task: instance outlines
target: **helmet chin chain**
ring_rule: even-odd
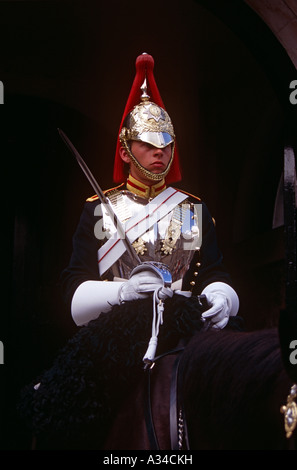
[[[167,175],[169,171],[173,160],[174,152],[174,148],[175,146],[173,141],[172,145],[172,148],[171,157],[169,162],[166,168],[163,172],[155,174],[143,167],[138,161],[131,151],[130,147],[125,139],[121,139],[121,143],[122,143],[124,147],[132,161],[135,166],[144,176],[152,181],[160,181],[167,176]]]

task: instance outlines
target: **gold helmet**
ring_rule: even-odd
[[[174,130],[171,120],[167,112],[162,108],[149,100],[149,95],[147,95],[146,84],[146,80],[141,88],[144,92],[141,96],[141,103],[135,106],[133,110],[128,115],[121,130],[120,137],[121,140],[134,140],[148,143],[158,148],[163,148],[174,142],[175,137]]]
[[[143,92],[141,96],[141,102],[133,108],[124,121],[123,126],[120,132],[119,138],[122,144],[128,153],[134,164],[145,176],[154,181],[160,181],[167,175],[170,169],[174,153],[174,142],[175,138],[174,129],[170,118],[168,114],[164,109],[153,102],[149,101],[149,96],[147,93],[146,79],[141,88]],[[172,143],[171,158],[165,170],[161,173],[156,174],[151,172],[143,167],[132,153],[129,143],[131,141],[139,141],[147,143],[159,148],[163,148]]]
[[[123,181],[124,177],[121,158],[119,156],[119,143],[125,148],[134,165],[147,177],[153,181],[159,181],[166,177],[167,182],[180,180],[180,172],[178,158],[175,145],[175,132],[170,117],[165,109],[154,79],[153,73],[154,61],[151,55],[143,54],[136,59],[136,74],[132,88],[127,102],[119,132],[119,140],[117,146],[114,169],[114,180],[117,182]],[[138,141],[145,142],[159,148],[164,148],[170,144],[172,147],[171,158],[165,170],[161,173],[155,174],[144,168],[137,160],[130,149],[131,141]],[[154,99],[150,100],[147,88],[147,78]]]

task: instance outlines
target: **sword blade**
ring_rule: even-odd
[[[93,189],[97,195],[101,203],[103,203],[109,214],[109,215],[114,222],[118,233],[125,244],[127,251],[134,262],[141,265],[141,261],[136,253],[130,241],[126,235],[125,229],[115,213],[109,200],[105,195],[86,163],[72,143],[65,133],[60,129],[58,129],[59,134],[66,145],[71,152],[75,157],[78,163],[91,185]]]

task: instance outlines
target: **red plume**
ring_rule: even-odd
[[[120,157],[119,150],[121,144],[119,140],[119,134],[122,128],[125,117],[132,111],[133,107],[140,103],[141,99],[141,87],[146,77],[147,80],[148,92],[150,96],[150,100],[159,106],[165,109],[163,102],[156,84],[153,72],[154,66],[154,58],[150,55],[145,53],[137,57],[136,62],[136,73],[128,99],[126,104],[121,123],[118,135],[114,166],[113,178],[115,183],[119,183],[125,181],[126,177],[124,173],[124,163]],[[176,146],[175,147],[174,158],[169,172],[166,178],[166,183],[176,182],[181,179],[181,174],[179,164],[178,154]]]

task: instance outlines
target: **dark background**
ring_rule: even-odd
[[[296,122],[295,109],[289,102],[289,83],[297,78],[295,69],[284,49],[262,20],[242,1],[151,1],[147,4],[134,1],[127,2],[112,1],[53,1],[0,1],[0,79],[4,84],[4,105],[0,107],[1,123],[2,258],[3,276],[1,295],[0,340],[4,342],[5,364],[0,366],[1,398],[0,449],[30,449],[31,438],[19,423],[15,405],[21,388],[50,365],[58,350],[77,331],[69,311],[65,310],[59,287],[59,275],[68,262],[71,252],[71,240],[85,200],[94,192],[57,134],[57,127],[64,130],[83,156],[104,189],[113,186],[112,173],[118,128],[135,73],[135,58],[144,51],[155,58],[155,78],[165,105],[174,123],[182,166],[183,180],[177,186],[201,197],[207,204],[216,221],[219,243],[241,301],[240,311],[249,330],[277,325],[279,312],[284,304],[284,244],[281,198],[277,196],[282,174],[284,139],[289,123]]]

